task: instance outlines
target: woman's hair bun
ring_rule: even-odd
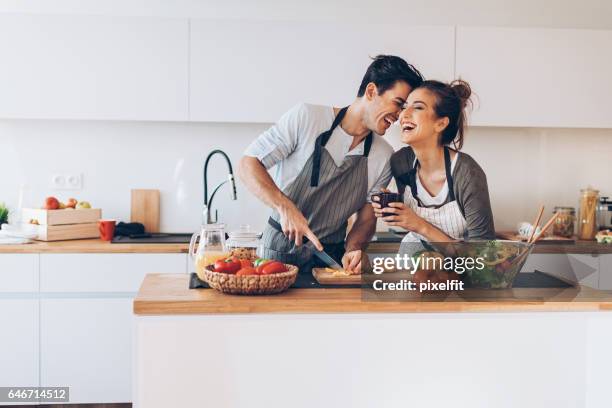
[[[450,85],[451,88],[455,93],[462,101],[463,108],[470,99],[472,93],[470,85],[467,82],[460,79],[458,79],[451,82]]]

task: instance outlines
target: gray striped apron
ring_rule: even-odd
[[[283,190],[284,194],[295,204],[307,220],[310,228],[319,239],[328,253],[340,263],[343,253],[348,218],[366,204],[368,185],[368,174],[367,159],[371,147],[373,136],[371,132],[365,139],[363,156],[346,156],[341,165],[337,166],[329,152],[324,148],[336,127],[340,124],[347,110],[347,106],[338,112],[330,129],[317,137],[314,151],[295,180]],[[311,267],[318,264],[312,259],[313,245],[306,238],[304,244],[298,247],[283,234],[280,227],[280,217],[278,211],[273,211],[262,238],[264,248],[262,257],[300,266],[301,272],[309,273]]]
[[[416,186],[417,169],[419,164],[416,158],[412,170],[408,173],[407,182],[410,188],[404,195],[404,203],[414,211],[417,215],[436,227],[449,236],[454,239],[460,240],[464,239],[467,234],[467,223],[456,200],[454,190],[454,184],[451,169],[451,162],[449,148],[445,146],[444,152],[446,179],[448,187],[449,202],[437,208],[428,208],[422,206],[417,194],[417,184]],[[405,243],[412,242],[426,241],[421,235],[411,231],[401,241]]]

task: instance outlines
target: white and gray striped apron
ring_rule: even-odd
[[[467,231],[467,223],[455,198],[451,168],[451,162],[449,148],[445,146],[444,151],[445,167],[449,198],[449,202],[437,208],[431,208],[422,206],[417,194],[417,187],[416,182],[418,163],[417,158],[408,177],[408,184],[411,189],[404,191],[404,203],[412,209],[417,215],[436,227],[453,239],[462,240],[466,237]],[[410,231],[402,240],[403,243],[426,241],[424,237],[414,232]]]
[[[297,207],[307,220],[310,228],[319,239],[327,253],[340,262],[343,254],[348,218],[366,204],[368,185],[368,171],[367,160],[374,135],[370,132],[364,141],[364,153],[360,156],[354,155],[345,157],[341,165],[337,166],[330,153],[324,148],[336,127],[340,124],[347,110],[346,106],[338,112],[330,129],[322,133],[317,137],[314,151],[295,180],[282,191]],[[279,213],[275,210],[269,219],[262,238],[264,247],[263,257],[300,266],[302,272],[309,273],[311,267],[318,262],[312,260],[312,244],[305,238],[305,244],[298,247],[281,232]]]

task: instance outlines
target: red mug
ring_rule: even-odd
[[[111,241],[114,235],[115,228],[116,224],[116,220],[99,220],[98,223],[99,230],[100,234],[100,238],[105,241]]]

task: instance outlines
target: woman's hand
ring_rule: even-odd
[[[392,202],[384,210],[384,214],[382,209],[379,210],[383,221],[389,226],[396,226],[401,227],[409,231],[412,231],[421,234],[428,224],[425,220],[418,216],[411,208],[400,202]],[[379,208],[381,206],[377,204]]]
[[[375,196],[371,199],[373,200],[371,204],[373,208],[375,216],[378,218],[380,218],[384,217],[384,214],[382,212],[382,208],[379,202],[379,197],[377,196]]]

